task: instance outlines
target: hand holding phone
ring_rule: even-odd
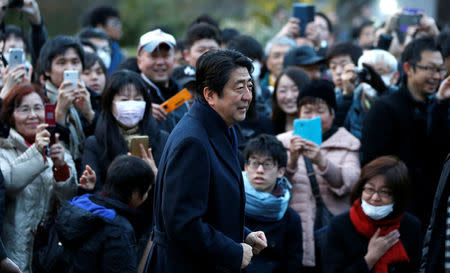
[[[295,3],[292,5],[293,13],[293,17],[298,18],[300,21],[300,32],[301,30],[300,36],[303,37],[305,36],[305,30],[308,23],[314,21],[315,13],[315,6],[313,5],[299,3]]]
[[[165,110],[166,114],[168,114],[174,110],[181,106],[192,97],[188,89],[184,88],[184,89],[173,96],[163,103],[162,102],[161,107]]]
[[[48,125],[47,130],[50,134],[50,146],[54,144],[55,144],[55,137],[56,119],[55,112],[56,106],[53,104],[45,104],[45,123]]]
[[[7,61],[8,61],[9,68],[10,70],[15,67],[25,63],[24,51],[20,48],[10,48],[8,52],[9,56]]]
[[[65,70],[63,76],[64,74],[64,81],[67,82],[71,82],[71,84],[66,86],[66,89],[76,89],[78,85],[79,79],[79,71],[75,70]]]
[[[149,137],[146,135],[142,136],[132,136],[130,137],[129,150],[131,154],[135,156],[142,157],[141,152],[140,144],[142,144],[144,148],[145,151],[147,151],[149,146]]]

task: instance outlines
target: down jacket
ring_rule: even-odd
[[[117,272],[118,273],[137,273],[137,264],[136,241],[132,225],[130,221],[134,219],[134,212],[128,206],[128,205],[117,200],[98,195],[85,194],[85,195],[75,197],[71,202],[65,202],[62,206],[58,214],[56,221],[56,227],[59,238],[64,248],[64,258],[67,267],[66,273],[83,273],[87,272],[94,273],[98,272],[107,273]]]
[[[329,210],[335,215],[342,213],[350,208],[350,202],[349,197],[351,190],[358,179],[360,174],[359,150],[360,144],[359,140],[348,132],[345,128],[341,127],[330,137],[322,143],[321,148],[322,153],[328,160],[328,167],[322,172],[314,165],[313,165],[321,194],[324,201]],[[304,162],[303,157],[299,157],[296,170],[287,169],[286,176],[293,186],[291,191],[292,197],[290,203],[290,207],[300,214],[302,223],[303,233],[303,265],[310,267],[315,266],[315,256],[314,237],[313,233],[316,208],[316,204]],[[289,153],[290,141],[293,136],[292,131],[291,131],[279,135],[277,136]],[[333,188],[328,181],[342,182],[342,186],[338,188]]]
[[[0,167],[4,177],[6,192],[6,211],[4,220],[2,238],[4,242],[9,258],[15,262],[24,273],[31,272],[32,254],[34,238],[33,235],[39,223],[47,218],[55,203],[56,199],[63,200],[69,199],[74,196],[77,190],[76,173],[74,163],[69,153],[65,151],[65,161],[68,165],[70,169],[70,176],[66,181],[56,182],[52,170],[53,163],[47,156],[45,164],[42,155],[33,144],[28,147],[23,137],[11,127],[10,133],[8,138],[0,138]]]

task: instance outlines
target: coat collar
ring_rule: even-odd
[[[237,144],[237,140],[234,127],[228,128],[225,122],[216,111],[207,105],[202,104],[196,101],[192,106],[188,115],[200,121],[208,134],[210,141],[217,154],[241,182],[240,165],[238,159]]]

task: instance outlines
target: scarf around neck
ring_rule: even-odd
[[[292,187],[285,177],[283,177],[277,181],[277,186],[274,188],[281,187],[283,192],[281,196],[277,197],[270,193],[258,191],[251,185],[249,180],[245,172],[243,172],[244,187],[245,189],[246,196],[245,215],[258,220],[268,222],[277,221],[281,220],[284,216],[288,207],[288,203],[291,196],[289,190]]]
[[[379,236],[384,236],[395,229],[399,229],[403,214],[400,215],[392,219],[373,220],[364,213],[361,206],[361,199],[357,199],[353,204],[350,210],[350,218],[353,225],[358,232],[370,240],[379,227],[380,231]],[[395,244],[379,259],[375,265],[374,270],[375,273],[388,273],[388,265],[405,261],[409,262],[410,260],[401,241],[400,240]]]
[[[74,160],[81,159],[82,155],[82,147],[84,142],[86,138],[84,133],[82,124],[79,115],[77,111],[72,104],[66,117],[66,124],[63,124],[63,126],[67,126],[70,132],[70,136],[68,146],[70,152]],[[47,96],[52,104],[56,104],[58,96],[58,90],[50,81],[46,81],[45,87],[47,92]]]

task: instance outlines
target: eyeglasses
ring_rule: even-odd
[[[108,20],[106,24],[107,26],[116,27],[121,27],[122,25],[121,21],[119,19],[115,18]]]
[[[36,114],[44,112],[44,105],[40,104],[37,104],[32,107],[26,106],[27,105],[19,107],[14,110],[16,112],[23,115],[28,115],[32,112],[36,113]]]
[[[438,73],[442,76],[445,76],[446,72],[447,74],[447,69],[444,67],[440,67],[424,66],[416,64],[413,65],[413,66],[418,68],[431,74]]]
[[[254,160],[248,160],[247,163],[250,168],[254,170],[258,169],[260,165],[262,165],[264,170],[269,171],[267,170],[272,170],[276,165],[274,162],[270,161],[261,162]]]
[[[376,193],[379,194],[377,195],[383,199],[391,198],[392,196],[392,191],[386,189],[376,190],[374,188],[368,187],[364,187],[363,189],[363,193],[364,193],[371,197]]]

